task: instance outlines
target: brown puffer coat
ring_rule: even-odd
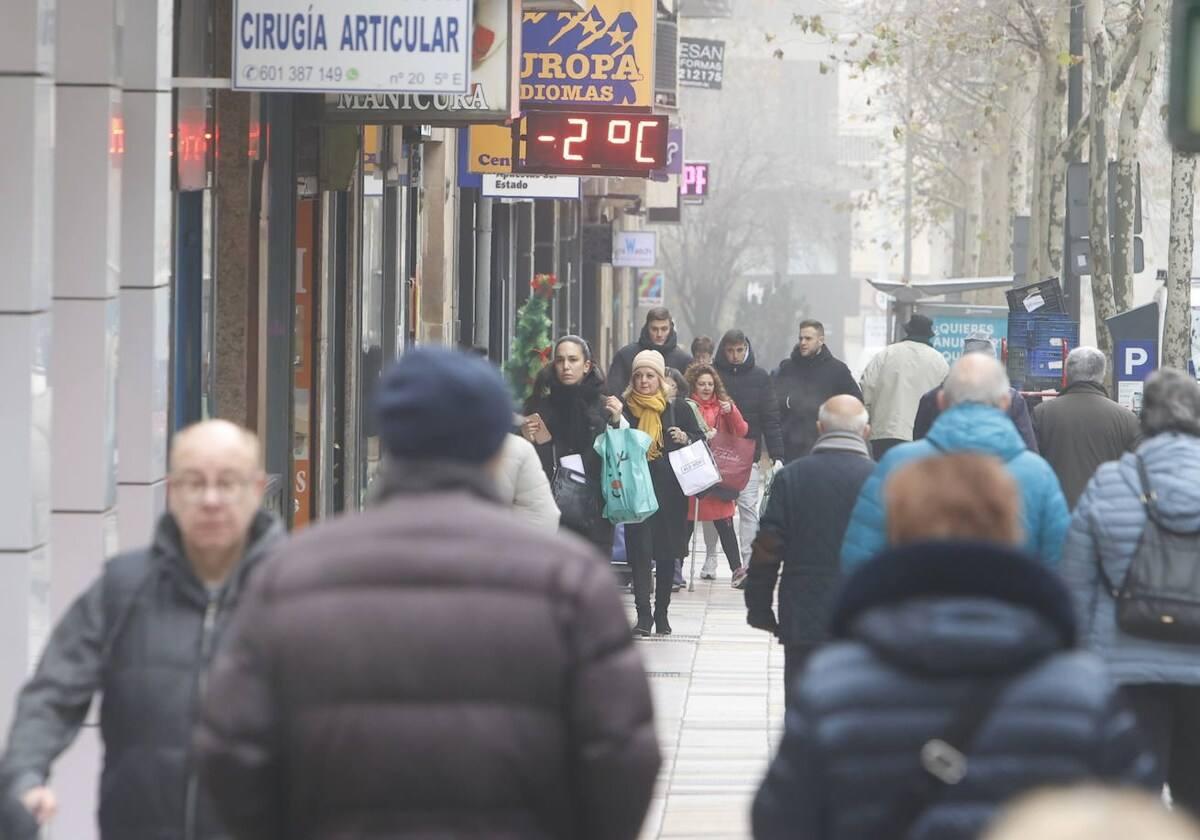
[[[332,840],[336,838],[635,838],[648,807],[659,763],[648,683],[606,562],[581,540],[529,530],[489,498],[482,475],[459,466],[397,464],[380,508],[320,525],[300,534],[263,567],[211,672],[197,739],[203,775],[228,826],[240,840]]]

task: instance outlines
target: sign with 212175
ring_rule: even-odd
[[[232,85],[234,89],[262,91],[463,94],[469,92],[472,46],[472,0],[235,0]]]
[[[681,86],[721,90],[723,81],[725,42],[708,39],[681,37],[679,51],[679,82]]]

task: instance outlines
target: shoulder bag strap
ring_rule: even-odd
[[[971,688],[941,736],[929,739],[922,747],[920,753],[921,772],[893,804],[888,822],[891,837],[904,838],[919,818],[942,794],[945,789],[961,782],[967,776],[971,745],[982,726],[991,716],[1004,689],[1017,674],[1004,677],[987,680]]]
[[[1135,454],[1135,463],[1139,479],[1140,489],[1139,499],[1145,508],[1147,517],[1147,527],[1153,522],[1157,523],[1156,493],[1151,489],[1147,471],[1140,455]],[[1100,553],[1096,551],[1095,560],[1100,578],[1106,590],[1112,598],[1117,599],[1120,595],[1120,590],[1105,569]]]

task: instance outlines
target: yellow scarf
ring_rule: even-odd
[[[662,416],[668,405],[665,393],[660,391],[654,395],[646,396],[634,392],[629,395],[627,402],[631,412],[637,420],[637,428],[650,436],[651,443],[647,456],[650,461],[656,460],[662,455],[663,447],[663,433]]]

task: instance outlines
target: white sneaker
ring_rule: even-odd
[[[699,576],[703,580],[716,580],[717,558],[714,556],[706,558]]]

